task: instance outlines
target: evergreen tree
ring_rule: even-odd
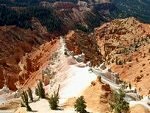
[[[49,101],[50,107],[52,110],[57,110],[58,108],[59,98],[58,94],[54,92],[54,94],[50,97]]]
[[[24,92],[23,90],[22,96],[21,94],[22,102],[22,106],[25,106],[27,109],[27,111],[32,111],[31,107],[29,105],[28,99],[28,95],[25,90]]]
[[[86,108],[86,106],[87,108],[86,103],[83,96],[80,96],[76,101],[74,106],[75,110],[76,111],[80,113],[87,113]]]
[[[41,98],[45,98],[45,89],[44,89],[42,81],[39,81],[38,86],[38,96]]]
[[[49,101],[50,107],[52,110],[57,110],[58,109],[59,99],[59,90],[60,86],[59,84],[58,90],[55,94],[55,91],[54,94],[50,97]]]
[[[120,88],[118,92],[113,92],[112,97],[111,95],[110,105],[112,109],[115,113],[128,113],[129,109],[129,103],[124,100],[125,94],[125,92],[121,89]]]

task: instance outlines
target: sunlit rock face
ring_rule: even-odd
[[[29,76],[29,71],[31,75],[31,73],[38,70],[39,66],[34,63],[38,63],[35,60],[41,57],[40,55],[34,55],[35,54],[27,55],[30,53],[37,50],[35,49],[38,48],[44,43],[47,41],[50,41],[52,40],[52,38],[55,38],[55,35],[46,32],[46,30],[41,25],[38,20],[36,20],[32,22],[34,23],[35,21],[35,25],[37,29],[31,30],[24,29],[14,26],[1,26],[0,29],[0,72],[0,87],[1,89],[4,85],[5,76],[7,80],[7,85],[11,90],[15,90],[17,89],[15,84],[20,78],[20,80],[23,84],[25,81]],[[31,60],[31,56],[36,57],[32,59]],[[53,44],[50,42],[50,46]],[[21,64],[21,66],[18,65]],[[5,70],[5,74],[4,72]]]
[[[85,60],[89,61],[94,64],[98,65],[105,61],[106,64],[111,66],[113,72],[119,73],[121,79],[122,79],[126,81],[136,85],[140,92],[145,95],[149,94],[150,85],[146,85],[150,82],[148,82],[149,78],[149,72],[148,70],[150,69],[149,64],[149,49],[150,45],[149,43],[150,39],[150,35],[149,24],[144,24],[140,22],[136,19],[132,17],[128,18],[122,19],[116,19],[110,22],[103,24],[101,27],[95,28],[94,32],[90,34],[86,34],[82,32],[78,31],[70,31],[66,36],[66,43],[67,47],[70,51],[74,51],[75,54],[80,54],[83,52],[85,55]],[[135,71],[135,70],[139,70],[140,71]],[[144,83],[146,82],[147,84]]]

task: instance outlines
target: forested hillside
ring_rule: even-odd
[[[150,4],[150,0],[112,0],[112,3],[115,4],[116,7],[121,10],[128,14],[130,14],[130,16],[132,16],[144,22],[149,23],[150,23],[150,11],[149,13],[150,7],[149,8]]]
[[[0,26],[9,25],[15,25],[22,28],[28,28],[32,29],[31,19],[34,17],[38,19],[41,23],[42,25],[47,27],[48,31],[53,32],[53,31],[66,32],[70,29],[78,29],[87,32],[92,31],[94,27],[96,27],[103,23],[119,17],[119,16],[124,17],[125,14],[116,8],[114,4],[110,3],[101,3],[89,2],[89,0],[78,2],[78,0],[61,0],[63,1],[55,0],[45,0],[47,1],[39,0],[1,0],[0,3]]]
[[[31,28],[31,21],[30,21],[32,17],[37,17],[35,18],[39,19],[42,24],[43,25],[47,27],[49,31],[53,31],[61,29],[60,28],[61,22],[57,16],[55,16],[53,10],[50,8],[34,7],[30,7],[16,11],[17,10],[12,10],[12,9],[5,6],[1,6],[3,7],[0,7],[0,26],[7,25],[14,25],[25,28]]]

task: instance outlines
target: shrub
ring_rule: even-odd
[[[132,57],[129,57],[128,60],[128,62],[132,62]]]
[[[128,113],[129,109],[129,103],[124,100],[125,94],[125,92],[121,89],[120,88],[118,92],[113,92],[113,93],[110,100],[110,105],[111,109],[115,112],[113,113]]]
[[[24,105],[27,109],[27,111],[32,111],[31,106],[30,108],[28,100],[28,96],[26,92],[27,91],[23,91],[22,95],[21,93],[22,103],[21,103],[23,107]]]
[[[76,111],[80,113],[87,113],[86,108],[86,106],[87,108],[86,103],[83,96],[80,96],[76,101],[74,106],[75,110]]]
[[[56,93],[55,91],[54,94],[50,97],[49,101],[50,107],[52,110],[57,110],[58,109],[59,99],[59,92],[60,84]]]
[[[40,98],[45,98],[45,89],[44,89],[42,81],[39,81],[38,86],[38,91],[37,89],[38,93],[37,93]]]
[[[93,80],[91,83],[91,86],[95,86],[96,84]]]
[[[57,110],[58,108],[59,98],[58,94],[54,92],[54,94],[50,97],[49,101],[50,107],[52,110]]]
[[[28,88],[27,93],[28,91],[28,95],[31,101],[33,102],[33,97],[31,88]]]
[[[69,55],[66,50],[64,53],[64,55],[69,56]]]
[[[136,58],[136,62],[139,62],[138,58]]]
[[[123,65],[123,61],[121,60],[119,60],[118,63],[118,65]]]
[[[101,76],[98,76],[97,78],[100,83],[102,83],[101,78]]]

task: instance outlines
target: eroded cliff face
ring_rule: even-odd
[[[32,30],[34,31],[22,29],[15,26],[6,26],[0,27],[0,75],[0,88],[2,88],[4,84],[4,81],[6,81],[6,83],[11,90],[15,90],[16,88],[15,83],[19,80],[23,84],[28,77],[30,76],[30,72],[31,73],[38,70],[39,69],[39,65],[35,64],[37,63],[37,58],[35,62],[34,60],[29,53],[34,52],[32,51],[37,51],[40,46],[48,41],[51,41],[57,35],[47,33],[45,29],[42,28],[40,30],[41,25],[36,23],[38,23],[38,20],[35,24],[37,29]],[[36,55],[35,58],[40,56]]]
[[[95,38],[90,35],[87,35],[87,34],[80,31],[71,31],[65,36],[66,44],[67,48],[71,51],[73,51],[75,55],[78,54],[84,53],[85,55],[85,62],[90,61],[91,61],[91,64],[94,65],[101,64],[103,61],[103,56],[102,56],[96,41]]]
[[[67,33],[69,31],[67,30],[80,29],[87,29],[91,30],[92,29],[96,26],[98,26],[103,22],[107,21],[107,19],[105,19],[104,13],[101,12],[100,14],[96,13],[96,11],[92,10],[95,8],[93,8],[94,6],[91,7],[87,5],[89,4],[85,2],[81,3],[83,2],[76,4],[69,2],[54,2],[56,3],[52,4],[52,8],[55,10],[56,14],[60,19],[62,23],[62,31]],[[108,10],[109,10],[109,8],[105,9]],[[66,29],[63,29],[64,28]]]
[[[150,59],[150,25],[141,23],[133,18],[128,18],[124,19],[117,19],[103,25],[95,29],[93,33],[88,34],[81,31],[71,31],[64,37],[65,39],[67,50],[73,51],[74,55],[84,53],[85,55],[85,62],[91,61],[91,65],[98,65],[105,61],[108,66],[109,64],[112,68],[112,70],[119,73],[121,79],[131,83],[136,86],[141,93],[145,95],[150,93],[149,89],[150,89],[149,81]],[[59,39],[55,38],[57,34],[51,35],[53,34],[43,32],[43,29],[38,29],[41,32],[37,32],[37,30],[26,30],[18,28],[14,26],[8,27],[0,27],[0,47],[1,45],[0,52],[1,50],[0,57],[1,55],[0,64],[0,74],[1,74],[0,78],[1,82],[0,87],[2,87],[4,83],[4,79],[7,78],[7,83],[10,89],[16,89],[16,85],[18,87],[23,86],[21,87],[33,86],[38,79],[42,79],[42,71],[43,67],[47,65],[50,58],[53,52],[57,50],[59,45]],[[35,24],[39,26],[41,24]]]
[[[133,18],[126,18],[128,19],[116,20],[115,20],[109,23],[105,24],[99,28],[95,29],[97,43],[101,49],[103,56],[105,56],[105,59],[109,66],[110,65],[111,65],[114,71],[119,73],[121,78],[129,83],[131,83],[135,85],[142,94],[146,95],[150,93],[149,89],[150,89],[149,81],[150,59],[150,29],[149,31],[150,25],[141,23],[135,19]]]
[[[85,56],[87,56],[87,60],[94,61],[94,65],[99,65],[100,62],[104,61],[113,68],[113,71],[118,72],[120,75],[121,79],[122,79],[133,84],[138,88],[141,93],[145,95],[149,93],[150,93],[149,89],[150,89],[149,81],[149,77],[150,73],[149,74],[150,66],[150,29],[149,31],[150,25],[141,23],[134,18],[127,18],[125,19],[117,19],[105,24],[98,28],[95,28],[94,32],[90,34],[86,34],[82,32],[77,31],[75,32],[70,32],[66,37],[66,41],[68,48],[76,53],[81,53],[81,52],[85,53]],[[96,49],[91,49],[94,47]]]

